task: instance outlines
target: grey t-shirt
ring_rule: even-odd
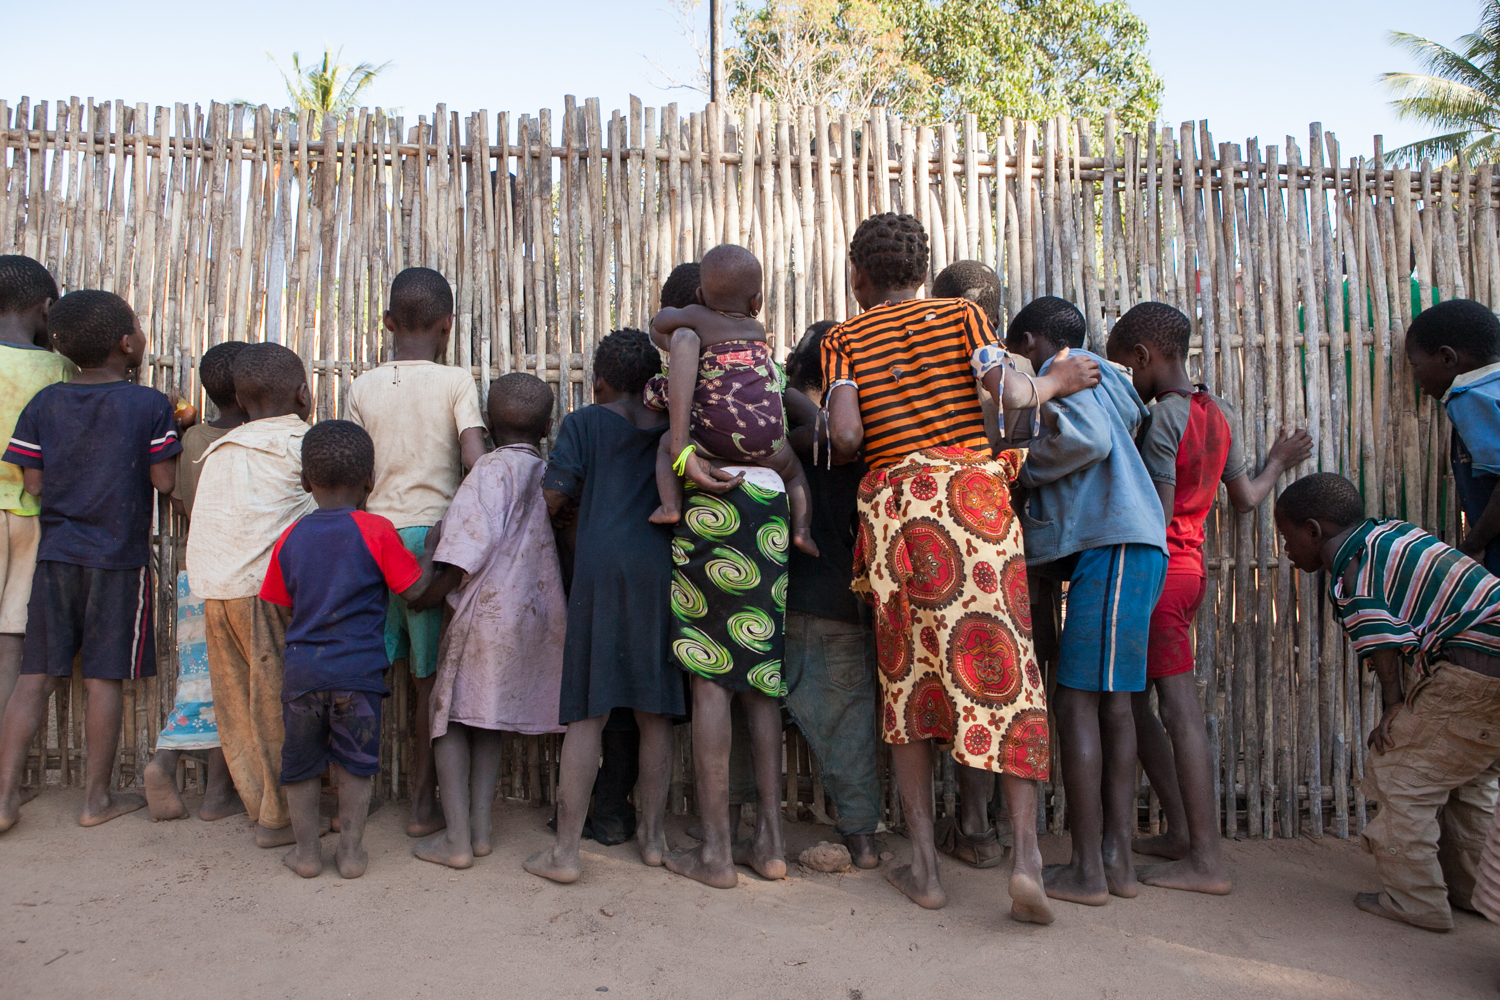
[[[1149,405],[1151,417],[1139,440],[1140,454],[1153,482],[1175,485],[1178,452],[1191,415],[1191,398],[1178,392],[1172,392],[1163,395]],[[1226,401],[1210,393],[1209,398],[1216,404],[1228,423],[1230,431],[1230,444],[1220,481],[1226,483],[1247,473],[1248,469],[1239,435],[1237,411]]]

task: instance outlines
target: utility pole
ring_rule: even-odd
[[[710,101],[720,104],[724,102],[726,85],[723,48],[723,0],[709,0],[710,15],[709,36],[710,58]]]

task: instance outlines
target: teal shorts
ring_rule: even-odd
[[[436,671],[443,609],[439,607],[423,611],[412,611],[406,602],[393,592],[389,596],[388,611],[384,633],[385,649],[389,661],[407,657],[411,675],[418,678],[432,677]],[[398,529],[398,534],[408,551],[420,558],[430,526],[416,526]]]

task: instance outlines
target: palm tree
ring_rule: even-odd
[[[1445,132],[1392,150],[1391,157],[1412,161],[1435,157],[1451,160],[1461,157],[1472,162],[1491,154],[1500,146],[1500,0],[1485,0],[1477,30],[1460,38],[1453,49],[1416,35],[1394,31],[1387,34],[1390,43],[1412,55],[1427,73],[1384,73],[1381,79],[1396,98],[1390,102],[1401,118],[1428,123]]]
[[[394,64],[388,61],[378,66],[365,62],[351,68],[340,63],[342,47],[336,54],[325,48],[320,65],[315,62],[304,67],[297,52],[292,54],[292,73],[288,74],[274,58],[270,57],[281,71],[292,107],[316,112],[318,120],[329,114],[341,118],[351,109],[357,107],[360,96],[375,80],[377,76]]]

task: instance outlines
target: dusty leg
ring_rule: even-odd
[[[0,633],[0,719],[3,719],[10,696],[15,687],[20,674],[24,635],[12,633]]]
[[[522,865],[529,873],[561,883],[572,883],[580,876],[579,846],[598,769],[603,729],[609,717],[605,715],[570,723],[562,747],[560,762],[560,778],[556,836],[553,846],[530,856]]]
[[[649,517],[650,523],[663,524],[675,524],[680,520],[683,503],[683,487],[680,479],[673,469],[669,443],[670,434],[663,434],[657,454],[655,475],[661,504]]]
[[[500,731],[474,728],[470,730],[470,839],[473,857],[485,857],[492,853],[492,813],[501,761],[502,740]]]
[[[1174,760],[1175,741],[1169,740],[1166,730],[1149,706],[1150,685],[1156,685],[1159,701],[1166,701],[1161,682],[1166,679],[1148,681],[1148,690],[1132,694],[1132,710],[1134,715],[1138,755],[1147,777],[1161,804],[1166,827],[1164,832],[1150,837],[1133,839],[1132,848],[1137,853],[1177,860],[1186,857],[1190,846],[1188,825],[1179,778]]]
[[[752,840],[735,846],[734,861],[750,866],[767,879],[780,879],[786,876],[785,850],[782,838],[781,793],[783,730],[780,709],[777,700],[757,691],[740,692],[750,729],[757,795],[756,824]]]
[[[1061,754],[1062,774],[1067,796],[1068,814],[1072,845],[1072,859],[1068,864],[1049,866],[1042,872],[1047,895],[1053,898],[1096,906],[1106,904],[1109,895],[1102,857],[1102,757],[1100,743],[1100,694],[1058,684],[1054,700]]]
[[[637,821],[636,838],[642,861],[649,866],[657,867],[663,864],[666,848],[664,817],[670,774],[673,737],[671,721],[663,716],[644,712],[634,712],[640,734]]]
[[[319,841],[320,823],[319,799],[321,795],[321,774],[289,785],[285,786],[295,846],[283,856],[283,864],[304,878],[317,877],[322,871],[323,865]]]
[[[668,870],[718,888],[734,888],[737,883],[729,825],[728,791],[731,730],[729,714],[732,692],[705,678],[696,675],[691,678],[693,697],[693,747],[696,791],[704,838],[702,843],[694,849],[668,854],[663,861]]]
[[[899,866],[888,872],[887,879],[920,906],[932,910],[946,905],[946,895],[939,881],[937,856],[933,834],[932,757],[930,740],[919,740],[908,744],[892,744],[891,749],[913,854],[911,864]]]
[[[782,447],[763,463],[778,474],[787,488],[790,511],[792,543],[800,550],[812,556],[820,555],[811,533],[811,508],[810,489],[805,472],[795,452],[788,443],[783,443]]]
[[[431,737],[430,703],[435,677],[417,678],[412,676],[416,692],[416,716],[414,730],[415,754],[413,773],[414,782],[412,811],[407,827],[407,836],[420,838],[426,837],[442,829],[445,824],[444,813],[437,801],[438,783]]]
[[[473,858],[470,834],[470,727],[450,722],[447,731],[433,743],[436,775],[444,790],[442,807],[447,827],[435,835],[418,843],[412,851],[420,859],[458,869],[472,867]]]
[[[1101,791],[1104,821],[1101,851],[1109,893],[1131,899],[1139,893],[1130,843],[1137,827],[1136,795],[1137,787],[1135,728],[1129,692],[1107,692],[1100,695],[1100,725],[1104,767]]]
[[[38,674],[19,676],[0,726],[0,833],[7,831],[18,821],[21,802],[20,786],[30,745],[40,727],[46,708],[46,702],[57,685],[57,679]]]
[[[1156,886],[1215,894],[1227,894],[1232,886],[1222,852],[1205,724],[1192,672],[1186,672],[1155,681],[1162,717],[1170,734],[1180,795],[1180,809],[1185,809],[1185,825],[1191,847],[1185,856],[1169,863],[1142,867],[1140,881]]]
[[[1043,882],[1041,857],[1036,833],[1038,798],[1036,782],[1003,773],[1001,779],[1014,838],[1013,865],[1007,889],[1012,901],[1011,916],[1017,921],[1050,924],[1054,918]]]
[[[176,783],[176,772],[181,752],[174,749],[162,749],[157,751],[145,768],[142,775],[147,804],[151,817],[155,821],[173,820],[187,817],[189,813],[182,799]]]
[[[207,762],[207,785],[203,801],[200,806],[199,819],[210,822],[246,812],[246,808],[233,784],[222,748],[215,748],[209,751]]]
[[[988,801],[992,779],[992,772],[959,763],[956,767],[960,794],[960,827],[966,837],[982,837],[992,829],[992,824],[988,814]]]
[[[81,826],[92,827],[146,806],[145,798],[138,794],[113,791],[110,787],[122,721],[123,703],[123,681],[90,679],[84,681],[87,698],[85,733],[88,748],[85,767],[86,797],[79,821]]]
[[[361,844],[373,789],[373,777],[352,774],[336,763],[331,763],[338,790],[341,829],[335,856],[336,864],[340,876],[347,879],[358,878],[365,873],[369,857]]]

